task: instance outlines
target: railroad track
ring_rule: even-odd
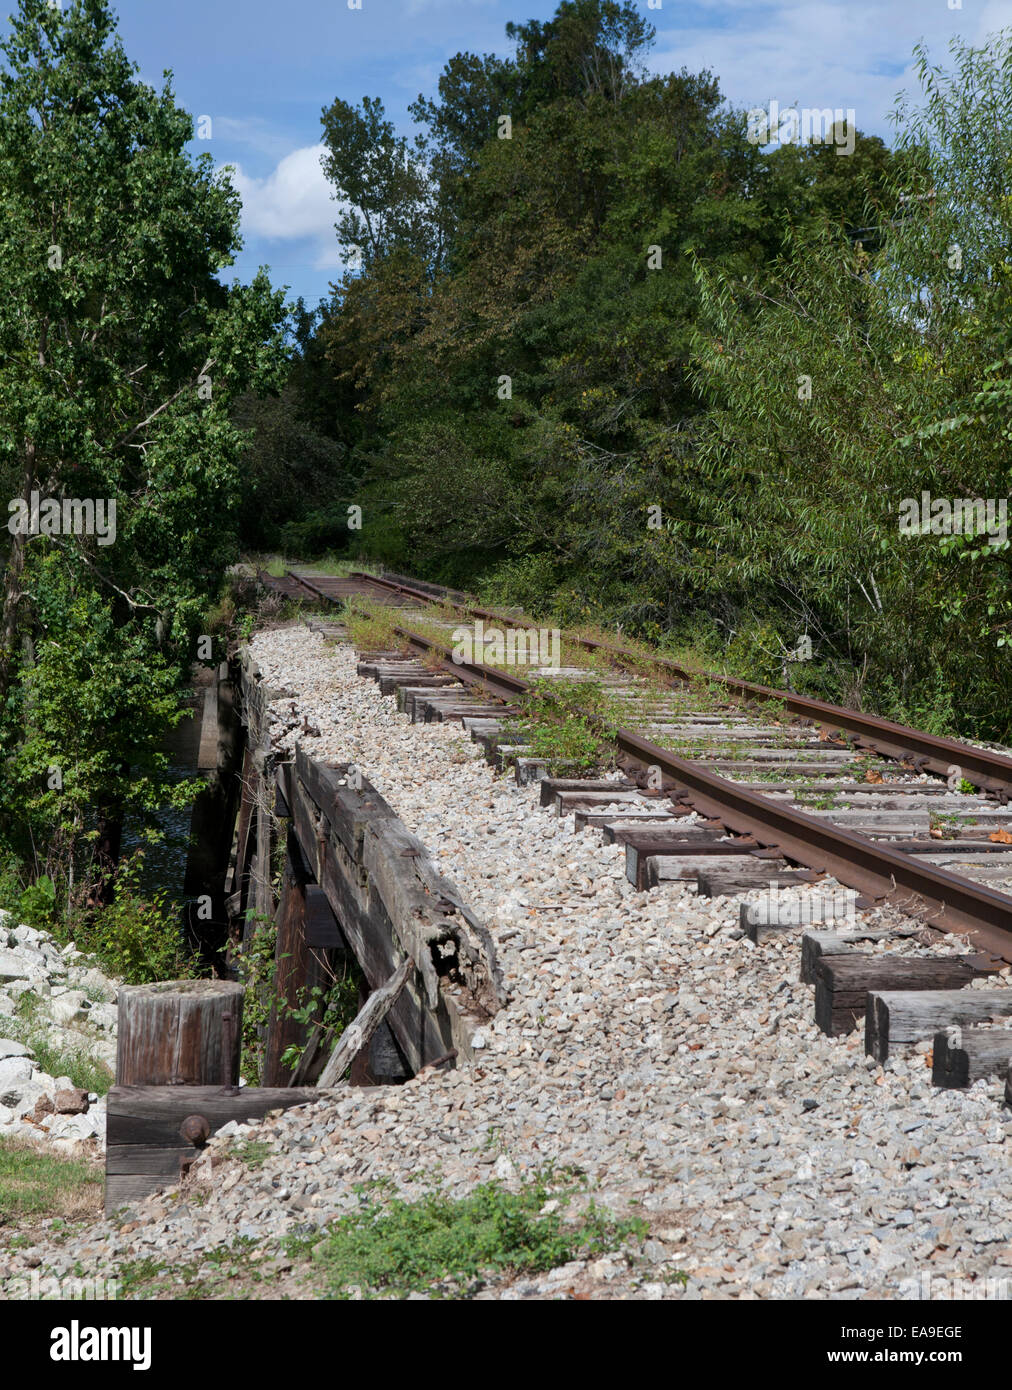
[[[925,923],[930,941],[954,932],[966,937],[973,950],[930,958],[860,951],[860,933],[816,932],[806,938],[803,970],[816,986],[816,1019],[827,1033],[847,1032],[865,1014],[867,1049],[881,1058],[888,1053],[891,1014],[893,1042],[910,1032],[1012,1015],[1012,992],[963,988],[975,978],[1012,964],[1012,809],[1012,759],[847,709],[728,677],[695,675],[661,657],[649,661],[653,681],[643,679],[644,656],[611,644],[575,637],[571,643],[608,659],[609,671],[565,667],[556,673],[601,684],[622,721],[610,730],[622,779],[557,778],[515,730],[532,682],[497,665],[457,660],[425,611],[438,602],[462,617],[522,625],[523,618],[476,605],[463,596],[399,576],[306,576],[289,570],[283,580],[262,575],[263,582],[287,596],[340,607],[356,594],[392,606],[402,650],[363,653],[359,673],[374,677],[414,721],[459,720],[500,769],[512,766],[518,782],[540,781],[542,801],[625,846],[628,878],[640,889],[685,882],[710,895],[797,888],[830,880],[851,891],[843,921],[853,924],[856,907],[890,906]],[[753,939],[798,925],[756,918],[744,905],[741,918]],[[815,925],[832,926],[839,914],[832,899],[819,907]],[[409,626],[424,616],[427,634]]]

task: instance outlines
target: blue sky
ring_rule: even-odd
[[[194,114],[212,117],[212,138],[194,141],[194,151],[210,151],[218,164],[237,165],[235,178],[243,197],[245,248],[232,272],[247,280],[261,263],[270,266],[272,279],[315,304],[341,270],[333,228],[337,210],[319,166],[320,113],[337,95],[355,104],[365,95],[380,96],[391,118],[407,133],[412,128],[406,107],[421,92],[433,94],[443,63],[458,50],[506,53],[505,23],[551,16],[557,0],[361,0],[361,10],[349,10],[347,0],[171,0],[114,0],[124,45],[146,80],[160,86],[162,69],[172,69],[177,100]],[[711,68],[729,99],[745,107],[768,104],[854,108],[859,129],[891,138],[887,115],[900,88],[916,89],[910,66],[913,46],[922,37],[940,62],[954,33],[974,41],[1012,23],[1012,0],[933,0],[664,0],[653,10],[643,1],[643,11],[658,31],[649,66],[658,71]]]

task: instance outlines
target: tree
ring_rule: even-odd
[[[252,285],[227,288],[216,278],[238,248],[239,197],[225,176],[214,173],[210,155],[191,160],[184,148],[193,133],[192,119],[175,104],[168,77],[160,93],[141,83],[124,53],[106,0],[81,0],[63,12],[41,0],[19,0],[0,71],[0,257],[6,282],[0,315],[0,487],[30,508],[33,496],[102,504],[116,526],[103,537],[81,526],[7,531],[0,650],[0,717],[5,757],[15,757],[23,775],[38,740],[32,691],[61,639],[61,618],[42,588],[53,583],[53,564],[63,567],[67,633],[81,608],[100,613],[105,673],[161,652],[177,672],[191,659],[189,641],[233,547],[237,462],[244,437],[229,419],[229,403],[239,390],[276,383],[282,362],[282,302],[261,273]],[[124,726],[118,782],[106,792],[113,804],[132,794],[126,764],[150,745],[152,730],[144,721]]]

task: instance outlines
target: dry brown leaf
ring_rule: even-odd
[[[934,1052],[930,1051],[925,1054],[925,1064],[928,1069],[931,1069],[933,1065],[933,1053]]]
[[[941,828],[936,826],[931,828],[928,835],[932,838],[940,839],[944,838],[944,834]]]
[[[874,769],[868,769],[865,774],[864,779],[865,783],[882,783],[884,780],[883,775]]]
[[[1007,829],[1002,828],[990,834],[988,838],[991,842],[1006,844],[1012,844],[1012,834]]]

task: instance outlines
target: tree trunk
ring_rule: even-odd
[[[120,807],[110,807],[99,813],[97,821],[98,836],[95,846],[93,858],[94,881],[88,902],[89,908],[109,905],[115,898],[115,872],[120,857],[122,837],[122,813]]]
[[[24,595],[21,584],[25,563],[25,554],[28,536],[20,532],[11,536],[11,544],[5,576],[3,610],[0,620],[0,708],[5,704],[14,676],[16,653],[18,649],[19,611]],[[22,495],[29,504],[36,478],[36,445],[26,440]]]

